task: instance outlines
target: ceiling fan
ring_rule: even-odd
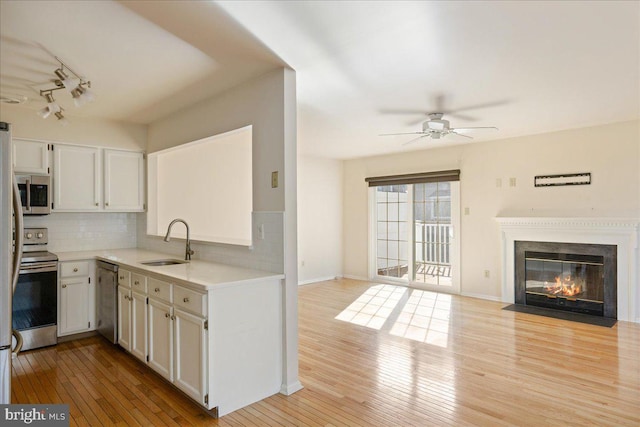
[[[472,139],[474,138],[459,132],[464,132],[485,129],[499,130],[497,127],[474,127],[454,128],[450,127],[450,122],[442,118],[444,113],[428,113],[429,120],[422,122],[422,131],[416,132],[381,134],[378,136],[410,135],[419,135],[419,136],[403,144],[405,145],[423,138],[428,137],[432,139],[439,139],[442,137],[452,134],[461,136],[467,138]]]

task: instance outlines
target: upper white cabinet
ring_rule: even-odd
[[[144,207],[144,153],[116,150],[104,150],[104,209],[112,211],[143,211]]]
[[[54,202],[53,209],[57,211],[96,211],[101,209],[101,175],[100,148],[70,145],[55,144],[53,152],[53,198]]]
[[[26,140],[15,138],[13,140],[13,167],[15,173],[44,174],[49,174],[49,152],[50,144],[42,141]]]
[[[144,210],[144,157],[143,153],[64,144],[55,144],[53,151],[53,210],[65,212],[111,211],[120,212],[138,212]]]

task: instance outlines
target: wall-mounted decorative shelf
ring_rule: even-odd
[[[562,186],[569,185],[587,185],[591,184],[591,173],[574,173],[572,174],[565,174],[549,175],[535,176],[534,183],[534,187]]]

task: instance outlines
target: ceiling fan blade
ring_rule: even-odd
[[[456,131],[451,131],[451,133],[456,135],[464,137],[469,139],[473,139],[473,137],[459,133],[455,132]]]
[[[461,131],[463,132],[468,131],[472,131],[476,130],[485,129],[498,130],[498,128],[496,127],[466,127],[462,128],[451,128],[451,131]]]
[[[425,134],[418,137],[408,141],[402,144],[404,146],[419,140],[420,139],[424,138],[429,136],[429,134]]]
[[[453,115],[459,112],[464,111],[478,109],[493,107],[507,104],[511,102],[511,100],[507,99],[500,100],[484,103],[466,106],[449,110],[444,109],[441,113],[449,115]]]
[[[424,115],[428,114],[423,110],[415,109],[380,109],[379,112],[383,114],[400,114],[398,115],[407,114],[417,114]]]
[[[387,136],[406,135],[428,135],[428,133],[422,132],[409,132],[405,133],[398,133],[382,134],[377,135],[379,136]]]

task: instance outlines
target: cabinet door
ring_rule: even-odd
[[[14,173],[21,173],[44,174],[49,174],[49,143],[38,141],[13,139],[13,149]]]
[[[53,154],[54,159],[53,172],[53,189],[54,211],[95,211],[101,209],[101,176],[100,153],[99,148],[55,144]]]
[[[203,405],[206,385],[206,361],[207,357],[205,321],[204,319],[174,308],[174,323],[175,331],[174,336],[175,348],[174,355],[175,359],[174,370],[174,384],[188,395]]]
[[[90,295],[89,288],[88,277],[76,277],[74,278],[61,280],[60,299],[60,323],[58,333],[59,336],[86,331],[90,329],[90,317],[91,313],[89,301]]]
[[[130,352],[142,361],[146,362],[147,350],[147,296],[136,292],[132,292],[131,309],[131,345]]]
[[[149,337],[149,358],[148,363],[150,367],[170,381],[173,381],[173,333],[172,308],[168,305],[150,297],[148,305]]]
[[[104,206],[105,210],[121,211],[143,211],[144,207],[144,162],[143,153],[114,150],[104,150],[104,163],[105,171],[104,176],[105,180],[104,185]]]
[[[124,287],[118,285],[118,344],[129,352],[131,348],[131,304],[131,291]]]

